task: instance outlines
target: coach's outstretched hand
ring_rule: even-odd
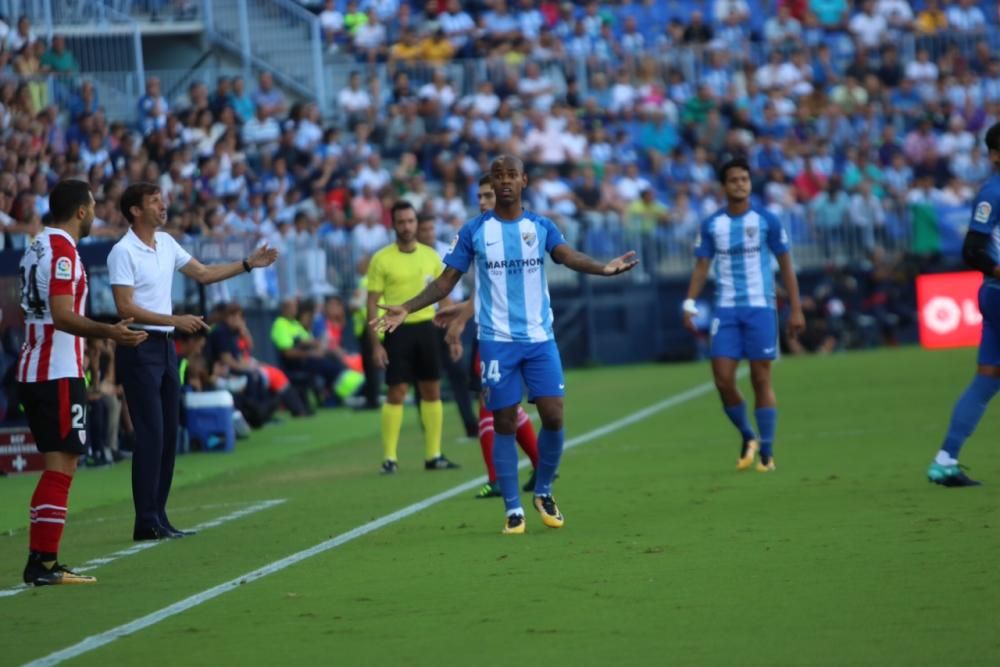
[[[246,262],[253,268],[264,268],[273,264],[276,260],[278,256],[278,250],[270,247],[265,243],[253,250]]]
[[[133,323],[133,318],[128,318],[122,320],[111,326],[111,331],[108,337],[117,344],[130,347],[134,347],[140,344],[148,338],[148,333],[143,330],[130,329],[129,325]]]
[[[193,334],[203,330],[207,332],[211,329],[201,316],[191,315],[177,315],[172,318],[175,328],[180,330],[185,333]]]
[[[400,305],[384,305],[378,304],[379,309],[385,311],[383,315],[368,322],[378,333],[390,333],[396,330],[405,320],[409,313],[407,309]]]
[[[603,274],[607,276],[611,276],[626,272],[630,270],[639,264],[635,251],[629,251],[623,255],[608,262],[604,268]]]

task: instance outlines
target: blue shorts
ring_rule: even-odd
[[[518,343],[481,340],[479,344],[482,395],[487,408],[491,411],[520,404],[526,386],[530,402],[541,397],[560,397],[564,395],[564,376],[558,349],[553,340],[536,343]]]
[[[978,365],[1000,366],[1000,289],[984,285],[980,287],[978,295],[979,307],[982,317],[982,326],[981,339],[978,356]]]
[[[757,360],[772,360],[777,358],[778,350],[778,335],[777,312],[774,308],[764,307],[716,307],[714,311],[710,327],[711,341],[710,354],[711,358],[722,358]]]

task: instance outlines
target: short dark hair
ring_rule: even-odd
[[[436,221],[436,216],[432,214],[424,213],[419,213],[418,216],[418,225],[423,224],[428,222],[435,223]]]
[[[745,170],[749,175],[751,171],[750,165],[747,159],[741,156],[736,156],[725,161],[718,170],[718,178],[720,183],[724,185],[729,171],[732,169],[740,169]]]
[[[485,185],[492,185],[491,177],[489,173],[481,175],[478,181],[478,185],[481,187]]]
[[[1000,151],[1000,121],[990,127],[985,136],[985,144],[988,150],[996,151]]]
[[[390,218],[393,224],[395,223],[397,212],[405,210],[413,210],[416,214],[416,210],[412,203],[406,200],[399,200],[390,208]]]
[[[147,182],[138,182],[127,187],[121,197],[119,207],[121,212],[125,218],[130,224],[134,223],[134,218],[130,210],[133,206],[142,207],[144,197],[159,193],[160,189],[157,185]]]
[[[51,215],[51,219],[54,224],[60,224],[69,221],[80,207],[85,207],[90,203],[92,196],[89,184],[82,180],[66,179],[58,182],[52,190],[49,196],[49,204]]]

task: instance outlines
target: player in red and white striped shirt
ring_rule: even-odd
[[[45,455],[45,468],[31,500],[30,553],[23,577],[26,584],[40,585],[94,583],[96,578],[74,573],[57,562],[57,554],[66,518],[69,488],[80,456],[86,453],[86,387],[84,379],[84,337],[110,338],[123,345],[136,346],[146,338],[147,333],[128,329],[129,319],[110,326],[84,317],[88,281],[75,246],[80,238],[87,236],[94,218],[94,200],[88,185],[84,181],[66,180],[57,184],[49,196],[52,221],[26,250],[20,265],[21,303],[26,323],[26,340],[18,361],[19,399],[24,408],[37,448]]]

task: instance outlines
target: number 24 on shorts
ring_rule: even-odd
[[[486,362],[480,361],[480,369],[481,379],[484,384],[488,380],[496,384],[501,378],[498,360],[489,360],[488,367]]]

